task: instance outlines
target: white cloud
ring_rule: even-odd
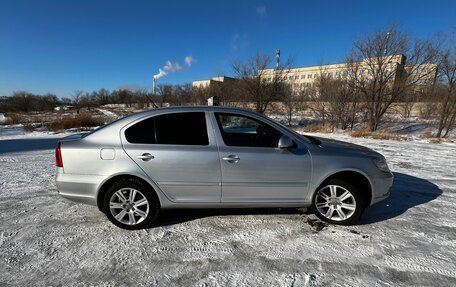
[[[193,65],[192,64],[196,62],[196,58],[195,60],[190,54],[188,57],[187,55],[184,59],[184,61],[188,68],[189,68]]]
[[[231,51],[233,52],[247,47],[248,46],[248,42],[246,37],[245,35],[241,35],[238,33],[234,33],[231,38]]]
[[[267,15],[267,10],[265,6],[258,6],[254,8],[256,9],[255,10],[256,14],[262,17],[266,17]]]

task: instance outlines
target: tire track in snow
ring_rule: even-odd
[[[401,270],[405,271],[420,272],[424,272],[436,274],[440,274],[451,277],[455,277],[455,284],[456,282],[456,265],[446,263],[447,266],[442,266],[441,261],[436,260],[428,256],[424,257],[407,257],[393,256],[387,255],[384,262],[387,266]]]

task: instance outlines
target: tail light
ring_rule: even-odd
[[[56,162],[56,166],[59,167],[63,167],[63,162],[61,152],[61,142],[59,141],[58,140],[57,145],[55,150]]]

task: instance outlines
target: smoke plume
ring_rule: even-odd
[[[169,59],[162,68],[159,68],[159,72],[153,76],[155,80],[164,77],[169,74],[172,73],[183,70],[183,67],[177,62],[172,63]],[[186,56],[184,59],[185,65],[186,63],[187,68],[189,68],[197,61],[191,56]]]

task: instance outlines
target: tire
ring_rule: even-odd
[[[342,180],[336,179],[331,179],[320,186],[313,196],[312,207],[316,216],[326,222],[339,225],[351,225],[355,224],[365,209],[366,203],[365,198],[356,187]]]
[[[124,229],[133,230],[142,229],[149,226],[155,221],[158,216],[160,209],[159,201],[153,189],[149,186],[140,181],[129,179],[125,179],[116,182],[109,188],[103,200],[103,208],[106,215],[111,222],[117,226]]]

